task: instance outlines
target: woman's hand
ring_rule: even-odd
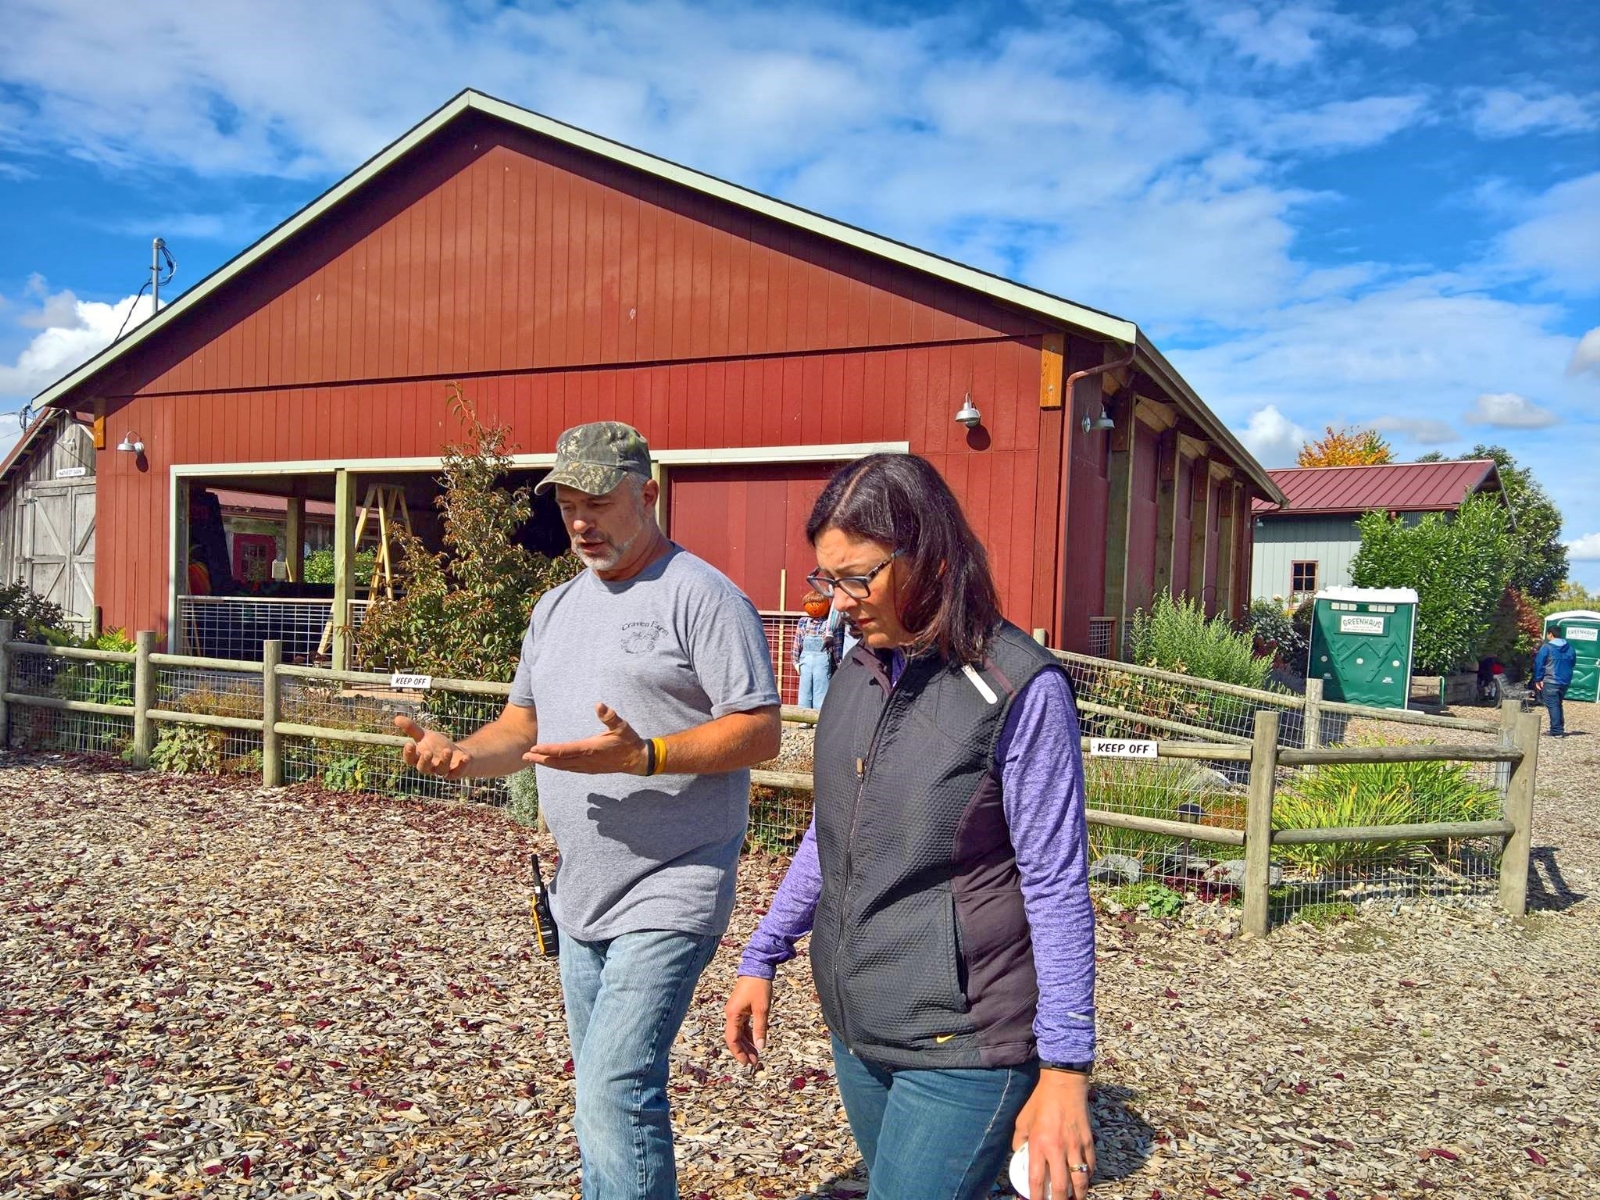
[[[1029,1193],[1036,1198],[1046,1196],[1045,1185],[1048,1180],[1051,1200],[1085,1200],[1096,1161],[1088,1110],[1088,1076],[1045,1068],[1041,1070],[1038,1084],[1016,1120],[1012,1143],[1013,1151],[1026,1142],[1029,1146]],[[1086,1166],[1088,1170],[1072,1170],[1073,1166]]]
[[[736,1061],[747,1066],[759,1063],[760,1052],[764,1050],[773,988],[772,981],[752,976],[739,976],[725,1007],[725,1042]]]
[[[565,743],[533,745],[521,758],[527,763],[571,772],[597,774],[642,774],[647,761],[644,739],[611,707],[603,703],[596,705],[596,715],[606,731],[590,738]]]

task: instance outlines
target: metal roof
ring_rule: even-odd
[[[1373,509],[1395,512],[1443,512],[1456,510],[1467,497],[1477,492],[1500,490],[1496,463],[1491,459],[1333,467],[1277,469],[1267,472],[1288,500],[1283,509],[1257,498],[1251,508],[1258,515],[1360,514]]]
[[[971,290],[1054,323],[1095,334],[1135,349],[1134,366],[1161,384],[1262,492],[1278,500],[1280,494],[1265,470],[1205,404],[1134,323],[794,206],[467,88],[356,170],[119,340],[36,396],[34,407],[56,404],[121,356],[175,320],[381,174],[442,129],[471,112],[477,112],[903,266]]]

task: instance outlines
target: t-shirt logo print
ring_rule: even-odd
[[[666,627],[654,621],[627,622],[623,627],[621,643],[622,649],[629,654],[641,654],[649,652],[661,638],[667,634]]]

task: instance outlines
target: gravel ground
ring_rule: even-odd
[[[0,1196],[575,1196],[570,1077],[555,967],[529,953],[526,852],[552,847],[493,811],[138,774],[54,759],[10,757],[0,771]],[[1099,1197],[1139,1197],[1596,1197],[1600,1167],[1600,709],[1573,704],[1569,724],[1584,734],[1542,746],[1536,845],[1539,912],[1515,922],[1484,908],[1419,905],[1317,928],[1292,924],[1262,943],[1239,937],[1234,911],[1196,905],[1172,923],[1122,913],[1100,921]],[[673,1065],[682,1186],[686,1197],[850,1197],[863,1191],[803,962],[781,977],[772,1047],[762,1072],[747,1076],[721,1050],[720,1011],[741,945],[782,875],[783,860],[754,854],[743,862],[736,923],[698,993]]]

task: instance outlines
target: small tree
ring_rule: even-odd
[[[1474,496],[1464,502],[1454,519],[1432,512],[1414,524],[1379,511],[1368,512],[1358,522],[1362,545],[1351,565],[1351,581],[1359,587],[1413,587],[1419,595],[1415,641],[1415,662],[1424,671],[1442,674],[1477,658],[1492,627],[1498,607],[1510,581],[1513,553],[1505,507],[1494,497]]]
[[[1393,461],[1391,446],[1375,430],[1344,427],[1337,430],[1327,425],[1324,436],[1304,445],[1297,456],[1297,467],[1320,467],[1387,464]]]
[[[446,446],[442,494],[434,501],[442,514],[443,550],[431,553],[413,533],[402,529],[394,533],[401,553],[396,569],[397,596],[373,602],[355,641],[360,658],[377,668],[500,682],[511,679],[534,602],[545,590],[577,575],[583,567],[569,554],[553,560],[518,545],[515,537],[533,513],[529,488],[504,489],[496,482],[511,469],[507,426],[484,426],[471,404],[454,384],[448,391],[448,406],[463,426],[463,441]]]

